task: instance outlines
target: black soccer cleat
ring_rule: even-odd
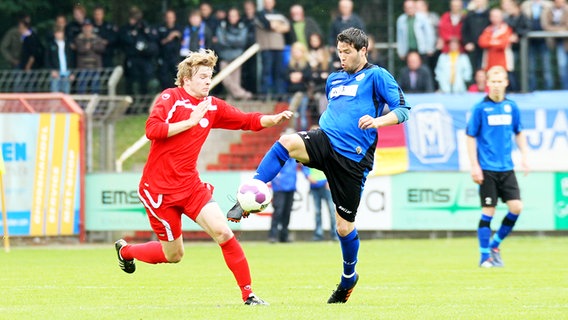
[[[120,239],[115,242],[115,248],[117,252],[118,262],[120,268],[125,272],[130,274],[135,272],[136,268],[134,260],[129,260],[123,259],[120,253],[121,249],[128,244],[127,243],[124,239]]]
[[[241,218],[246,218],[251,214],[248,212],[244,211],[238,202],[236,202],[234,206],[228,211],[227,216],[228,221],[234,222],[236,223],[240,222]]]
[[[336,290],[334,291],[330,297],[327,302],[328,304],[341,303],[346,303],[350,296],[359,279],[359,275],[357,273],[355,276],[355,281],[352,287],[348,289],[342,288],[340,284],[338,285]]]
[[[244,303],[246,305],[263,305],[267,306],[270,304],[259,298],[253,293],[251,293]]]

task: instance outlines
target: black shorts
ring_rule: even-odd
[[[321,130],[317,129],[306,132],[298,132],[304,142],[310,162],[304,165],[318,169],[324,172],[328,180],[332,197],[336,207],[336,212],[344,219],[350,222],[354,222],[367,174],[371,171],[373,163],[374,149],[372,148],[361,162],[356,162],[341,155],[334,150],[326,134]]]
[[[510,200],[520,200],[520,192],[514,170],[501,172],[483,170],[484,181],[479,188],[479,194],[482,207],[495,207],[499,197],[504,203]]]

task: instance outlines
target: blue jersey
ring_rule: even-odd
[[[333,73],[328,77],[326,85],[326,92],[329,103],[320,120],[320,126],[329,138],[332,146],[338,153],[356,162],[360,162],[370,150],[373,156],[377,141],[377,129],[373,128],[364,130],[358,127],[359,119],[366,114],[375,117],[381,116],[386,103],[391,111],[399,107],[411,109],[406,102],[402,91],[391,74],[386,69],[368,63],[363,69],[356,73],[351,74],[341,70]]]
[[[513,146],[513,136],[521,132],[522,128],[520,120],[520,114],[518,106],[514,101],[507,99],[500,102],[495,102],[487,97],[484,100],[474,106],[466,129],[466,135],[476,138],[478,159],[480,166],[483,170],[496,171],[500,172],[513,170],[514,166],[511,155]]]

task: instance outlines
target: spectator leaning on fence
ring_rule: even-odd
[[[510,74],[514,69],[514,64],[511,46],[511,37],[513,33],[511,28],[504,22],[503,13],[501,9],[497,8],[490,9],[490,25],[486,27],[478,39],[479,46],[484,49],[483,54],[482,66],[485,70],[489,70],[494,66],[501,66]]]
[[[568,33],[568,6],[565,0],[554,0],[554,6],[545,9],[541,16],[542,26],[544,30],[554,32],[563,32]],[[558,66],[558,71],[561,88],[568,91],[568,37],[564,38],[557,38],[549,39],[555,48],[556,50],[556,59]]]

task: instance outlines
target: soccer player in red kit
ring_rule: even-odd
[[[220,245],[226,264],[232,272],[242,293],[242,298],[246,305],[264,305],[268,304],[254,294],[251,288],[251,278],[248,263],[240,244],[227,224],[226,219],[219,206],[212,198],[213,186],[201,181],[196,166],[197,159],[204,142],[212,128],[221,128],[235,130],[251,130],[256,131],[279,124],[291,117],[293,113],[287,110],[275,115],[266,115],[259,113],[245,113],[218,98],[209,95],[213,70],[218,58],[212,50],[202,50],[192,53],[178,65],[176,88],[166,89],[154,105],[146,124],[146,135],[151,141],[150,151],[139,186],[138,195],[145,208],[151,225],[159,240],[140,244],[128,244],[122,238],[115,243],[120,268],[129,274],[135,271],[135,259],[151,264],[164,263],[176,263],[182,260],[184,252],[181,224],[182,213],[186,215],[198,224]]]

